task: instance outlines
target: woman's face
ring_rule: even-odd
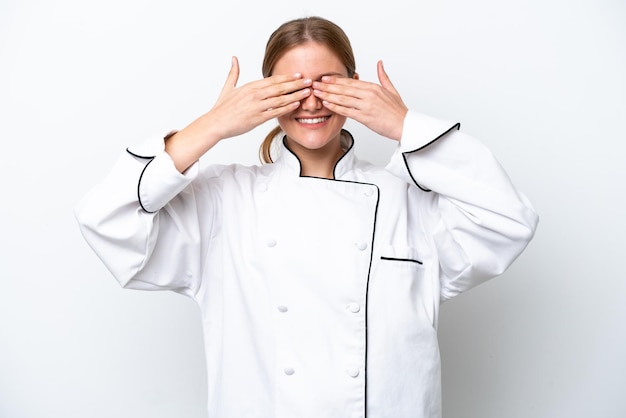
[[[340,145],[339,137],[346,118],[330,111],[324,107],[321,101],[312,94],[302,101],[300,106],[294,111],[278,118],[278,123],[287,136],[287,142],[291,150],[297,154],[301,151],[315,151],[336,153]],[[304,78],[319,82],[324,75],[334,75],[347,77],[347,69],[333,52],[324,45],[314,42],[309,42],[287,51],[276,63],[273,69],[272,74],[288,74],[301,73]]]

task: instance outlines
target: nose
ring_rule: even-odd
[[[301,109],[305,110],[306,111],[314,111],[319,110],[323,107],[322,102],[322,100],[317,97],[311,92],[310,95],[301,101]]]

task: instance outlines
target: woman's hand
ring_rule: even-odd
[[[324,76],[321,82],[313,82],[313,94],[322,100],[325,107],[336,113],[358,121],[373,131],[385,137],[399,141],[402,135],[404,119],[408,110],[384,69],[382,61],[378,61],[377,66],[377,71],[380,84],[362,81],[357,79],[333,76]]]
[[[220,139],[222,139],[240,135],[271,119],[281,116],[294,110],[299,106],[301,101],[311,94],[311,80],[302,79],[301,74],[287,75],[276,75],[248,83],[240,87],[236,86],[239,76],[239,66],[237,58],[233,56],[232,65],[227,80],[214,107],[205,115],[207,119],[215,120],[218,125]]]
[[[237,88],[237,83],[240,72],[237,58],[233,57],[231,67],[227,79],[215,104],[211,110],[198,118],[186,127],[167,139],[165,143],[165,149],[172,159],[176,167],[180,172],[184,171],[221,140],[246,133],[264,122],[295,110],[299,106],[301,101],[311,94],[311,80],[303,79],[301,74],[285,75],[277,75],[254,81]]]

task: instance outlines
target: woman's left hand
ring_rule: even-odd
[[[326,108],[340,115],[348,117],[361,123],[373,131],[385,137],[399,141],[402,135],[403,123],[408,110],[384,69],[382,61],[378,61],[377,66],[377,71],[380,84],[362,81],[355,78],[351,78],[332,76],[324,76],[321,82],[313,82],[313,94],[321,99]]]

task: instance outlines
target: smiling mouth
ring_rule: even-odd
[[[324,116],[326,117],[306,118],[296,118],[296,121],[300,123],[307,124],[317,124],[322,123],[326,121],[331,117],[329,116]]]

